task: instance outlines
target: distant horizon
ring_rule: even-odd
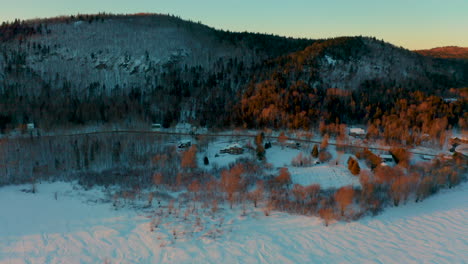
[[[135,14],[139,13],[166,14],[177,16],[184,20],[199,21],[203,24],[217,29],[235,32],[246,32],[272,34],[286,37],[316,39],[323,39],[344,36],[367,36],[376,38],[410,50],[420,50],[451,46],[468,47],[468,36],[465,32],[468,27],[468,18],[463,11],[468,9],[468,2],[463,0],[452,0],[449,5],[440,0],[395,0],[390,2],[376,3],[370,0],[353,1],[335,0],[327,2],[317,1],[291,0],[287,5],[277,0],[260,0],[252,3],[246,0],[240,0],[235,3],[210,0],[201,0],[195,5],[188,0],[163,1],[159,0],[136,0],[129,3],[123,0],[102,0],[98,2],[87,0],[76,2],[69,0],[19,0],[14,3],[1,3],[0,22],[11,22],[17,19],[24,20],[48,18],[81,14],[96,14],[102,12],[113,14]]]

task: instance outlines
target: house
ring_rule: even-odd
[[[183,148],[187,148],[191,146],[191,141],[189,140],[182,140],[179,142],[177,147],[181,149]]]
[[[364,129],[360,128],[350,128],[349,131],[349,136],[355,137],[358,138],[365,138],[367,133]]]
[[[234,143],[220,150],[220,153],[223,154],[227,153],[229,154],[238,155],[243,154],[244,150],[240,144],[236,143]]]
[[[457,146],[461,144],[468,144],[468,136],[464,135],[460,136],[457,136],[453,137],[450,139],[450,143],[453,145],[457,145]]]
[[[394,160],[392,155],[386,154],[381,154],[380,157],[384,163],[393,162]]]
[[[445,153],[441,153],[436,157],[441,161],[448,161],[453,160],[454,154]]]

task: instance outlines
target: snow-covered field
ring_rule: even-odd
[[[298,184],[305,186],[316,184],[320,184],[322,189],[333,188],[338,188],[342,186],[351,185],[356,186],[360,186],[359,177],[352,175],[347,168],[341,165],[337,166],[321,165],[317,165],[312,167],[293,167],[289,168],[291,175],[291,179],[293,183]]]
[[[464,184],[453,189],[444,191],[420,203],[412,203],[396,208],[389,208],[377,217],[368,217],[352,223],[336,223],[326,228],[319,218],[275,213],[267,217],[260,211],[247,210],[247,216],[241,216],[241,208],[230,210],[225,204],[216,217],[224,222],[218,237],[207,236],[210,231],[199,230],[199,235],[182,237],[172,242],[167,235],[172,233],[171,219],[164,220],[160,228],[150,233],[148,214],[140,210],[126,209],[114,210],[110,203],[102,203],[103,193],[98,190],[84,191],[68,183],[45,183],[39,185],[37,195],[20,191],[30,186],[12,186],[0,188],[0,263],[466,263],[468,256],[468,184]]]
[[[222,154],[221,155],[220,150],[225,148],[232,144],[239,144],[243,146],[247,143],[248,139],[242,138],[235,140],[227,140],[222,138],[217,140],[210,143],[208,148],[197,155],[198,157],[198,167],[206,169],[210,169],[214,167],[221,168],[227,167],[230,163],[235,163],[237,159],[252,157],[251,152],[250,154],[246,148],[244,153],[240,155]],[[203,160],[205,156],[209,159],[209,166],[204,165]]]

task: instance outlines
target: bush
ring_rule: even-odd
[[[312,160],[307,154],[307,156],[302,154],[302,152],[301,152],[292,160],[291,165],[297,167],[305,166],[309,166],[312,164]]]
[[[357,153],[356,156],[359,159],[365,159],[371,169],[374,169],[378,167],[382,163],[382,159],[378,156],[366,148],[361,152]]]
[[[411,153],[409,153],[406,149],[402,148],[392,148],[390,151],[391,154],[396,163],[400,165],[400,166],[407,167],[409,166],[409,161],[411,157]]]

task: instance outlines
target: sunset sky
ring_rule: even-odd
[[[409,49],[421,49],[452,45],[468,47],[468,0],[362,0],[358,1],[340,0],[280,0],[242,0],[232,1],[210,0],[174,0],[168,1],[150,0],[37,0],[0,0],[0,21],[9,21],[19,18],[24,19],[83,13],[109,12],[114,13],[135,13],[139,12],[166,13],[177,15],[184,19],[190,19],[214,27],[234,31],[249,31],[297,37],[320,38],[355,35],[373,36]]]

